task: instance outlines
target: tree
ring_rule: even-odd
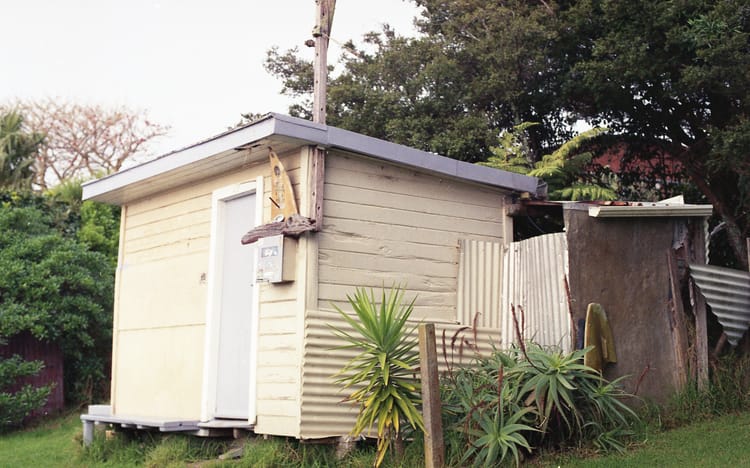
[[[0,337],[7,339],[26,331],[36,339],[59,344],[63,354],[65,381],[64,393],[67,400],[74,403],[89,401],[107,385],[108,363],[111,350],[112,300],[114,277],[114,263],[102,253],[93,251],[76,239],[80,224],[80,217],[65,204],[37,194],[13,192],[0,192],[0,269],[3,273],[0,277]]]
[[[329,83],[328,122],[351,130],[471,162],[482,161],[489,156],[489,147],[496,144],[498,130],[529,121],[544,122],[560,118],[542,92],[546,87],[545,62],[524,56],[535,45],[542,55],[546,44],[556,33],[552,27],[555,17],[520,0],[505,2],[482,2],[478,0],[466,0],[459,2],[417,2],[424,10],[424,19],[418,24],[424,35],[418,38],[402,38],[386,25],[381,33],[367,33],[362,49],[349,42],[347,52],[342,58],[343,71]],[[295,115],[308,116],[310,103],[308,97],[312,90],[312,68],[309,62],[299,58],[295,49],[282,54],[273,48],[267,57],[266,69],[283,81],[282,93],[302,99],[289,110]],[[535,139],[530,145],[539,155],[543,154],[543,142],[552,137],[544,125],[534,130]],[[533,93],[527,93],[532,83],[539,89]],[[493,42],[483,42],[476,39],[492,37]],[[459,22],[446,23],[449,18]]]
[[[484,2],[479,0],[413,0],[423,10],[418,24],[422,36],[406,40],[389,30],[365,36],[365,49],[344,58],[342,73],[331,82],[329,93],[329,123],[467,161],[486,161],[502,132],[524,122],[541,122],[529,130],[525,143],[533,163],[571,138],[571,124],[577,120],[610,128],[610,148],[625,148],[625,157],[652,159],[656,152],[680,163],[705,200],[709,201],[725,224],[735,258],[740,266],[748,267],[744,239],[750,232],[750,122],[748,97],[750,93],[750,7],[745,0],[618,1],[614,0],[558,0]],[[284,88],[305,96],[308,70],[294,53],[283,55],[268,55],[267,69],[283,80]]]
[[[21,188],[30,188],[34,175],[34,162],[43,139],[43,135],[35,132],[31,132],[26,129],[22,115],[14,110],[0,114],[0,188],[16,189]]]
[[[502,134],[499,146],[491,148],[492,155],[487,161],[479,164],[499,169],[529,175],[543,179],[548,185],[548,191],[551,198],[567,200],[615,200],[617,196],[610,178],[589,169],[592,165],[595,146],[590,146],[596,137],[606,132],[606,129],[596,127],[583,132],[563,144],[551,154],[544,155],[541,160],[534,162],[530,160],[524,137],[526,131],[537,124],[525,122]]]
[[[740,0],[662,2],[656,1],[621,2],[601,0],[573,2],[562,12],[563,22],[571,26],[564,40],[577,43],[575,59],[563,76],[560,89],[561,102],[571,112],[592,122],[604,122],[616,133],[629,136],[632,150],[657,149],[663,151],[684,165],[690,178],[726,224],[729,241],[738,263],[747,270],[747,257],[744,240],[750,227],[750,99],[750,5]]]
[[[166,134],[168,128],[149,121],[145,113],[123,107],[107,108],[97,105],[86,105],[48,99],[44,101],[20,101],[10,106],[26,115],[27,124],[34,132],[47,135],[38,152],[34,185],[43,190],[68,179],[96,177],[118,171],[124,164],[141,161],[147,154],[148,144],[158,137]]]

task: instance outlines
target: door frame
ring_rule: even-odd
[[[205,332],[201,412],[201,421],[206,422],[214,419],[216,405],[218,370],[217,365],[219,350],[220,315],[223,253],[224,249],[221,241],[224,236],[226,212],[225,203],[234,199],[256,193],[254,228],[263,222],[263,177],[259,176],[253,181],[229,185],[213,191],[212,195],[207,287],[206,320]],[[250,340],[250,378],[248,384],[249,397],[248,420],[249,425],[256,421],[257,350],[259,306],[259,289],[256,282],[251,296],[252,316],[252,330]],[[253,272],[257,264],[256,257]]]

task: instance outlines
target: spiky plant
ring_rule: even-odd
[[[374,291],[356,288],[354,296],[346,296],[354,312],[353,316],[334,306],[344,320],[354,331],[350,332],[332,326],[337,335],[349,343],[339,349],[353,349],[359,352],[335,375],[337,383],[343,385],[343,389],[353,389],[347,400],[359,403],[360,409],[352,434],[357,435],[370,430],[377,423],[378,442],[375,466],[380,466],[390,445],[401,440],[402,423],[406,421],[415,429],[424,430],[422,416],[417,408],[421,404],[420,385],[415,376],[419,363],[417,344],[413,338],[415,326],[409,327],[407,321],[412,313],[415,299],[407,304],[403,304],[403,290],[399,287],[392,287],[388,293],[383,289],[380,302],[376,301]]]

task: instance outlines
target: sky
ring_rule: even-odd
[[[312,60],[313,50],[303,46],[315,23],[315,0],[0,0],[0,104],[15,99],[62,99],[74,102],[107,106],[124,106],[147,113],[149,120],[170,127],[170,133],[151,144],[151,153],[160,154],[186,146],[223,131],[239,121],[242,113],[287,112],[290,100],[280,94],[281,83],[262,68],[266,51],[276,44],[283,51],[297,45]],[[399,34],[414,35],[413,19],[419,12],[411,2],[403,0],[337,0],[328,61],[333,62],[342,54],[335,42],[360,41],[363,34],[389,23]]]

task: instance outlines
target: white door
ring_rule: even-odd
[[[253,299],[255,252],[256,248],[240,243],[242,236],[255,226],[256,197],[255,193],[221,201],[223,216],[223,225],[218,239],[221,243],[220,258],[217,266],[220,271],[221,284],[216,287],[219,294],[218,309],[218,359],[216,363],[216,404],[214,416],[220,418],[248,419],[249,413],[250,386],[252,369],[251,360],[251,353],[254,348],[251,343],[255,335],[253,327],[256,312]]]

